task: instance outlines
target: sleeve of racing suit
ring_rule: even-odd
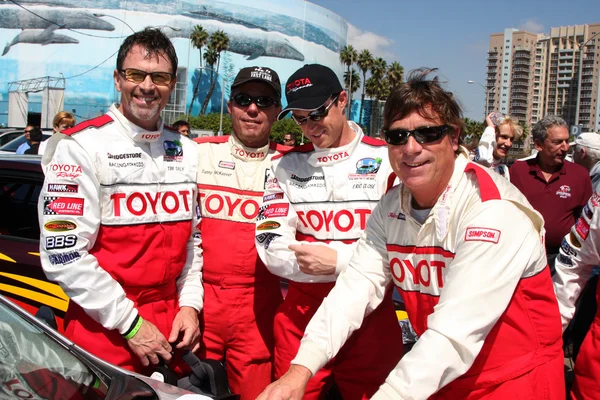
[[[187,245],[187,254],[185,263],[182,271],[177,280],[177,285],[179,297],[179,307],[188,306],[200,311],[203,306],[203,295],[202,274],[203,260],[201,244],[201,233],[199,229],[201,216],[198,204],[197,191],[197,187],[195,187],[193,197],[192,233]]]
[[[489,167],[493,164],[493,152],[495,145],[496,147],[495,131],[494,127],[489,127],[488,125],[485,129],[479,141],[478,148],[477,146],[479,157],[477,160],[473,160],[477,163]]]
[[[506,309],[526,268],[537,263],[537,268],[543,268],[544,250],[539,234],[528,217],[513,204],[506,201],[487,201],[472,210],[464,217],[455,233],[457,242],[455,257],[447,267],[447,272],[439,300],[428,320],[428,327],[412,349],[406,354],[392,371],[373,399],[389,398],[390,393],[397,393],[401,398],[426,399],[443,387],[468,371],[481,349],[487,336]],[[485,228],[501,232],[497,242],[465,240],[466,230],[471,227],[479,229]]]
[[[130,327],[137,315],[133,302],[126,297],[124,291],[118,282],[98,264],[97,259],[88,252],[93,248],[99,231],[101,211],[99,182],[96,176],[94,163],[86,151],[74,139],[66,138],[58,143],[50,165],[45,170],[46,176],[38,204],[41,237],[40,244],[40,260],[45,273],[49,279],[58,283],[69,297],[73,301],[82,307],[88,315],[107,329],[118,329],[121,334],[125,333]],[[66,194],[60,197],[77,198],[83,205],[83,215],[50,215],[46,209],[45,204],[47,198],[55,197],[55,193],[48,192],[48,184],[65,184],[77,187],[77,194]],[[62,231],[45,229],[45,225],[54,222],[73,224],[74,230]],[[66,166],[77,172],[69,176],[61,176],[60,172],[54,172],[53,165]],[[69,235],[73,237],[70,242],[66,239]]]
[[[332,282],[336,280],[338,273],[347,267],[347,263],[353,251],[355,244],[313,242],[301,241],[296,240],[296,228],[298,221],[298,215],[285,192],[275,178],[276,175],[273,168],[267,171],[267,181],[262,204],[257,217],[256,228],[256,245],[259,256],[271,273],[278,276],[298,282],[314,283],[319,282]],[[300,271],[295,254],[288,246],[294,244],[319,245],[332,247],[337,252],[336,275],[314,275],[306,274]]]
[[[598,208],[600,196],[593,195],[584,208],[582,214],[563,240],[555,264],[556,272],[553,278],[554,289],[557,296],[563,329],[564,331],[573,317],[576,309],[576,302],[592,272],[593,265],[600,265],[600,259],[597,244],[600,239],[599,225],[600,221],[600,212]]]
[[[361,326],[364,318],[382,302],[387,288],[391,285],[391,274],[388,263],[385,234],[383,228],[383,215],[381,201],[373,211],[361,238],[351,259],[349,267],[340,274],[334,287],[325,299],[311,320],[307,327],[298,352],[292,363],[305,366],[314,374],[335,356],[353,332]]]

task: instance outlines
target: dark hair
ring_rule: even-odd
[[[443,124],[448,124],[463,132],[466,126],[462,118],[463,114],[461,105],[451,92],[444,89],[437,76],[429,80],[428,75],[435,72],[438,68],[422,68],[410,71],[406,82],[392,90],[387,99],[384,109],[384,121],[383,128],[388,130],[392,122],[405,118],[414,112],[426,119],[440,118]]]
[[[176,129],[174,130],[179,130],[180,127],[185,126],[189,129],[190,128],[190,124],[186,121],[182,120],[178,120],[172,124],[172,128]]]
[[[147,27],[143,30],[135,33],[126,38],[119,49],[117,59],[117,70],[119,71],[123,69],[123,63],[128,54],[135,45],[139,45],[148,51],[147,57],[166,55],[170,62],[172,70],[170,72],[176,75],[177,71],[178,60],[176,52],[172,43],[168,37],[159,29]]]
[[[30,141],[33,142],[41,142],[43,138],[43,134],[40,128],[36,127],[33,127],[30,131]]]
[[[561,117],[554,115],[547,115],[542,119],[537,122],[532,128],[532,135],[534,142],[539,144],[545,141],[548,135],[548,129],[556,126],[560,127],[561,126],[568,127],[567,123]]]

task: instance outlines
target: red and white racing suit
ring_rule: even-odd
[[[280,153],[283,147],[273,142],[257,149],[246,147],[234,135],[198,139],[199,166],[197,175],[199,199],[202,215],[201,227],[204,262],[203,279],[205,298],[202,319],[203,346],[200,357],[226,360],[228,379],[232,392],[240,395],[242,399],[255,399],[272,380],[273,348],[273,322],[276,310],[282,301],[279,277],[272,275],[266,268],[258,256],[254,240],[255,222],[264,193],[266,172],[271,166],[271,158]]]
[[[294,148],[291,152],[273,161],[273,174],[269,176],[256,228],[256,244],[260,256],[269,270],[277,275],[290,280],[289,291],[275,318],[275,377],[279,377],[287,371],[297,351],[306,326],[335,283],[338,274],[346,268],[356,241],[360,236],[373,209],[393,178],[387,158],[387,147],[385,143],[365,136],[357,125],[350,123],[357,136],[347,145],[336,148],[319,149],[310,144]],[[345,399],[369,398],[384,381],[390,369],[396,364],[403,354],[401,331],[391,299],[391,284],[386,299],[369,318],[335,360],[310,380],[305,398],[319,398],[333,383],[330,377],[334,376],[337,385]],[[336,275],[309,275],[300,271],[295,255],[287,246],[301,243],[317,243],[337,249]]]
[[[543,244],[543,219],[529,204],[523,195],[505,179],[472,162],[463,153],[456,159],[451,180],[422,225],[410,215],[412,194],[401,184],[389,191],[374,210],[347,269],[339,277],[335,286],[308,326],[298,354],[292,363],[306,366],[314,373],[338,352],[351,334],[383,299],[388,285],[392,282],[397,286],[404,301],[412,325],[420,337],[410,352],[395,366],[373,399],[535,399],[564,399],[563,359],[559,312],[548,269]]]
[[[71,300],[65,318],[65,335],[88,351],[112,363],[137,372],[148,373],[121,336],[129,330],[138,314],[155,325],[167,339],[172,323],[181,305],[201,310],[202,301],[200,236],[198,232],[199,212],[196,201],[197,144],[177,132],[165,129],[161,120],[156,131],[146,131],[127,120],[113,105],[107,114],[80,124],[61,135],[62,139],[48,146],[47,155],[51,160],[44,168],[46,176],[38,206],[41,233],[40,252],[42,266],[49,279],[58,282]]]
[[[593,266],[600,265],[600,194],[596,193],[590,199],[584,208],[580,217],[563,240],[555,263],[556,273],[553,278],[564,331],[575,314],[577,300],[591,275]],[[593,322],[582,344],[576,360],[574,373],[575,377],[571,392],[571,398],[590,400],[598,398],[600,391],[599,387],[600,377],[600,307],[599,307]],[[596,289],[596,299],[600,303],[600,281]]]

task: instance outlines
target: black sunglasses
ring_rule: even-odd
[[[267,108],[271,106],[276,103],[276,100],[271,97],[267,96],[258,96],[254,97],[249,95],[245,93],[239,93],[232,97],[233,99],[238,106],[245,107],[249,106],[251,103],[255,103],[258,108]]]
[[[130,68],[120,70],[120,72],[123,73],[126,80],[135,83],[142,83],[146,78],[146,76],[150,75],[152,82],[156,85],[162,86],[166,86],[170,84],[174,79],[174,75],[170,73],[166,72],[148,72],[141,70]]]
[[[292,113],[292,119],[300,126],[305,125],[309,119],[315,122],[317,122],[324,118],[328,115],[330,109],[333,105],[338,99],[339,95],[337,95],[327,106],[323,106],[317,109],[312,111],[305,117],[301,117],[297,116]]]
[[[386,130],[383,131],[385,137],[385,141],[389,144],[394,145],[405,145],[408,141],[411,134],[417,142],[417,143],[422,144],[434,142],[439,140],[453,128],[448,125],[443,125],[441,126],[423,127],[413,130],[396,129]]]

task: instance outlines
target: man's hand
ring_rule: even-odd
[[[174,320],[169,338],[169,342],[172,343],[176,342],[183,333],[181,339],[175,347],[179,349],[184,348],[193,352],[196,352],[200,346],[200,334],[198,314],[197,310],[191,307],[183,306],[179,311]]]
[[[269,385],[257,398],[257,400],[300,400],[302,399],[308,382],[312,374],[306,367],[299,365],[291,365],[287,373],[283,375],[280,379]]]
[[[296,258],[301,272],[312,275],[334,275],[336,271],[337,255],[337,251],[327,246],[321,245],[289,245],[289,249],[295,252]]]
[[[127,340],[127,343],[130,348],[139,358],[143,366],[147,366],[151,363],[156,365],[160,362],[158,356],[162,357],[165,362],[169,362],[171,359],[171,353],[172,349],[169,343],[155,325],[148,321],[144,320],[139,330],[131,339]]]

